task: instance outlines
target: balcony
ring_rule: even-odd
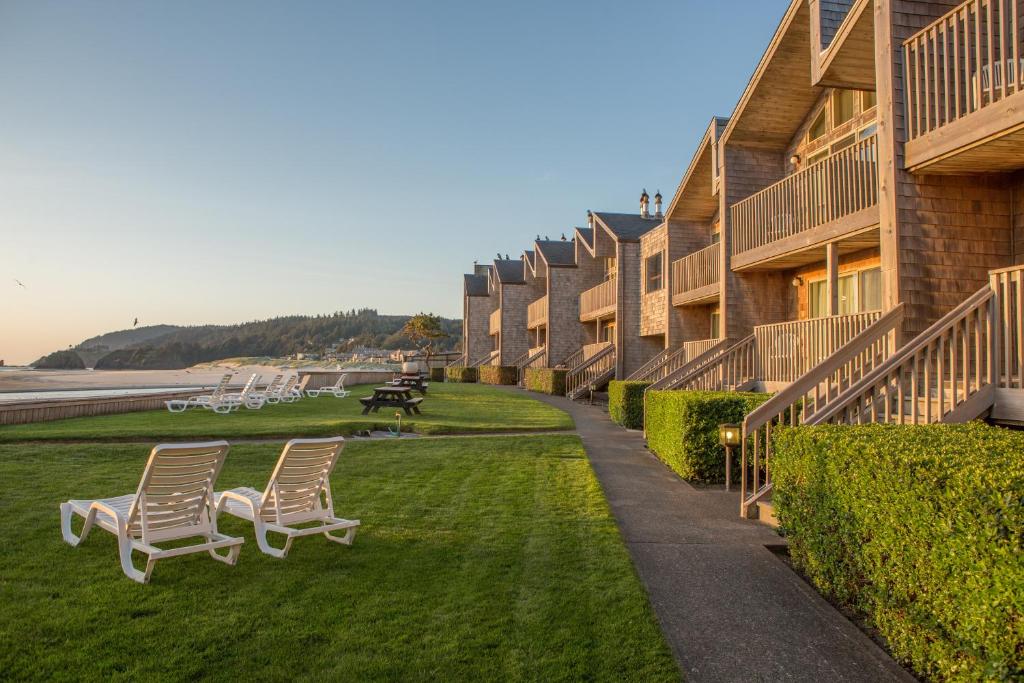
[[[716,243],[672,262],[672,306],[701,305],[716,302],[719,296],[721,243]]]
[[[904,42],[907,142],[905,148],[905,166],[909,171],[947,174],[1010,171],[1024,167],[1024,97],[1021,93],[1024,41],[1018,22],[1024,0],[967,0]]]
[[[786,269],[824,259],[826,243],[835,242],[841,254],[878,245],[878,138],[873,134],[731,206],[732,238],[732,269],[738,271],[752,269]]]
[[[548,308],[549,297],[546,295],[528,305],[527,313],[528,325],[528,329],[532,330],[546,325],[548,318]]]
[[[501,332],[501,309],[499,308],[490,314],[489,325],[489,335],[495,335]]]
[[[612,278],[580,294],[580,322],[586,322],[609,316],[614,315],[617,301],[617,280]]]

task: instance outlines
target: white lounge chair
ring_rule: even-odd
[[[296,394],[296,386],[298,382],[297,375],[293,375],[288,378],[284,384],[276,393],[277,402],[289,403],[293,403],[301,398],[301,394]]]
[[[157,560],[195,552],[208,551],[213,558],[231,565],[237,561],[243,538],[226,536],[218,532],[214,497],[214,485],[225,460],[229,447],[226,441],[155,446],[150,453],[136,494],[96,500],[70,500],[60,505],[63,540],[73,546],[79,545],[95,525],[117,536],[121,566],[126,576],[140,583],[147,583]],[[157,548],[154,543],[184,539],[203,536],[205,542],[167,549]],[[131,556],[133,550],[145,553],[148,557],[145,572],[135,569]],[[75,536],[71,528],[72,514],[85,518],[80,535]],[[220,555],[215,551],[227,547],[227,555]]]
[[[252,374],[240,393],[232,394],[226,394],[217,401],[211,401],[202,406],[221,414],[225,414],[237,410],[242,406],[251,409],[258,409],[263,406],[264,400],[255,389],[258,379],[258,375]]]
[[[254,392],[254,396],[262,399],[264,402],[273,404],[279,401],[278,395],[284,375],[282,374],[277,374],[267,386],[262,390]]]
[[[338,398],[343,398],[348,396],[351,392],[345,389],[344,384],[348,374],[342,374],[334,385],[322,387],[317,389],[306,389],[306,395],[310,397],[318,397],[321,395],[328,394]]]
[[[287,443],[270,477],[268,485],[262,493],[250,487],[237,488],[214,494],[218,513],[224,512],[254,523],[256,540],[261,551],[274,557],[285,558],[294,538],[321,533],[334,542],[351,545],[360,522],[335,517],[329,479],[344,446],[343,437],[316,439],[294,439]],[[271,547],[267,539],[268,531],[284,534],[287,538],[281,550]],[[319,521],[319,525],[297,528],[296,525]],[[345,536],[337,537],[330,532],[345,529]]]
[[[224,375],[211,394],[192,397],[185,399],[175,399],[164,402],[169,412],[183,412],[189,408],[195,408],[202,407],[208,404],[212,401],[220,401],[224,395],[232,378],[232,374],[229,373]]]

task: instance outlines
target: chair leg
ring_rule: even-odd
[[[346,528],[344,536],[339,537],[329,532],[323,532],[325,537],[334,542],[349,546],[353,544],[358,527],[351,527],[347,529]]]
[[[286,541],[284,547],[280,550],[275,548],[270,545],[267,539],[267,529],[258,519],[255,523],[255,535],[258,547],[264,553],[273,557],[282,559],[286,557],[293,541],[293,536],[286,536]]]
[[[226,555],[220,555],[217,551],[217,549],[210,549],[208,552],[214,559],[232,566],[236,564],[240,554],[241,544],[228,547]],[[207,537],[208,541],[216,540],[211,537]]]
[[[139,583],[148,583],[156,561],[152,556],[147,555],[147,561],[146,568],[144,572],[137,570],[134,566],[132,559],[132,543],[125,530],[120,529],[117,535],[118,543],[119,557],[122,569],[125,575],[129,578]]]
[[[85,538],[89,533],[95,521],[96,509],[91,509],[85,517],[82,529],[78,537],[73,533],[71,524],[74,513],[72,506],[67,503],[60,504],[61,516],[61,528],[64,541],[73,546],[78,546]]]

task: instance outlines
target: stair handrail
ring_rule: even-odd
[[[986,285],[926,329],[850,387],[826,407],[818,411],[804,422],[805,425],[816,425],[834,421],[844,411],[863,401],[867,394],[875,389],[883,379],[892,378],[902,369],[903,364],[938,340],[945,332],[969,318],[972,313],[984,306],[986,310],[987,341],[985,345],[988,363],[986,383],[995,385],[999,372],[998,363],[999,359],[994,347],[994,309],[987,304],[996,296],[991,287]],[[944,389],[941,378],[938,387],[941,400]],[[936,416],[939,421],[944,414],[940,405],[940,413]],[[927,421],[931,421],[930,407]],[[904,416],[900,410],[900,420]]]
[[[771,437],[773,425],[788,423],[792,425],[800,424],[841,396],[843,391],[888,358],[894,350],[894,336],[902,323],[905,313],[905,305],[901,303],[883,315],[819,363],[749,413],[742,423],[741,489],[740,494],[741,516],[747,517],[752,507],[772,489],[769,463],[772,451]],[[824,397],[820,394],[823,383],[825,387]],[[763,486],[761,482],[762,465],[764,469]],[[748,462],[753,466],[748,472]]]
[[[670,384],[669,389],[730,390],[757,379],[759,373],[756,335],[752,334],[724,349],[713,358],[695,368],[690,372]],[[734,369],[739,370],[731,383],[727,381],[726,375]],[[717,379],[710,374],[718,371]]]
[[[653,382],[645,389],[645,393],[651,390],[660,390],[673,389],[692,374],[699,371],[717,359],[731,348],[733,341],[728,339],[721,339],[715,344],[674,371]]]
[[[671,347],[662,350],[633,373],[626,378],[629,381],[643,381],[651,373],[660,366],[667,362],[668,358],[681,352],[685,353],[684,347],[672,348]]]
[[[489,362],[498,355],[499,355],[499,351],[495,350],[490,352],[486,355],[474,362],[468,367],[479,367]]]
[[[560,367],[563,367],[572,370],[584,361],[584,346],[582,346],[568,356],[560,363]]]
[[[466,362],[467,354],[462,353],[453,360],[448,363],[446,367],[457,367]]]
[[[577,391],[599,375],[607,371],[607,367],[597,367],[594,373],[595,366],[599,366],[603,361],[607,364],[608,358],[613,367],[615,362],[615,345],[611,344],[585,361],[575,369],[570,371],[566,377],[566,395],[570,398],[575,398]]]
[[[525,354],[521,363],[517,364],[517,378],[520,385],[525,385],[525,370],[534,366],[539,361],[547,357],[547,347],[543,346],[536,353],[531,356],[529,353]]]

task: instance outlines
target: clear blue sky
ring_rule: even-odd
[[[140,323],[227,323],[278,315],[370,307],[389,313],[433,312],[461,316],[461,273],[497,252],[519,254],[538,233],[555,236],[584,221],[586,209],[634,211],[641,187],[671,196],[711,115],[729,115],[788,3],[783,0],[649,2],[275,2],[8,2],[0,5],[0,358],[21,363],[96,334]]]

